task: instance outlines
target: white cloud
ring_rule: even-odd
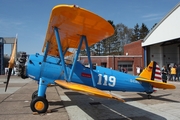
[[[154,21],[157,20],[155,21],[160,20],[163,18],[161,17],[152,17],[154,18],[145,19],[145,21]]]
[[[141,17],[144,18],[150,18],[154,17],[161,16],[160,14],[148,14]]]
[[[0,19],[0,26],[9,27],[9,26],[13,27],[17,27],[16,26],[24,24],[23,22],[19,21],[17,21],[13,20],[13,21],[5,19]]]
[[[144,20],[145,21],[158,21],[163,18],[163,15],[161,14],[156,14],[150,13],[152,14],[147,14],[142,16],[142,17]]]
[[[0,32],[1,36],[12,36],[13,35],[14,37],[15,34],[20,32],[20,30],[21,32],[23,28],[26,28],[26,24],[22,21],[23,22],[16,20],[4,19],[0,19],[0,25],[1,31]]]

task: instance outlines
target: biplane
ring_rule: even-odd
[[[93,66],[91,60],[89,47],[94,44],[114,34],[114,29],[111,24],[101,17],[85,9],[79,7],[75,5],[57,5],[52,9],[42,52],[43,50],[43,56],[37,53],[32,55],[27,55],[24,53],[18,58],[19,64],[15,65],[16,46],[16,42],[15,42],[11,57],[9,63],[9,71],[6,84],[5,91],[7,90],[8,85],[13,67],[15,66],[19,66],[17,70],[22,78],[30,78],[38,82],[38,88],[32,95],[32,100],[30,104],[31,110],[34,112],[43,113],[47,111],[48,107],[48,101],[46,98],[46,91],[49,85],[57,85],[76,91],[83,92],[88,94],[117,100],[124,102],[121,98],[104,91],[122,91],[141,92],[145,92],[149,95],[154,92],[153,88],[171,89],[175,89],[174,85],[157,81],[156,78],[160,77],[160,72],[157,74],[159,70],[156,62],[152,61],[142,72],[139,76],[136,76],[110,69],[99,66]],[[88,60],[89,64],[89,67],[84,66],[78,59],[81,50],[86,50]],[[70,62],[66,59],[66,57],[73,55],[73,60]],[[72,49],[76,49],[73,54]]]

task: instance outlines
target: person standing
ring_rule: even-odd
[[[180,81],[180,64],[178,65],[176,70],[178,70],[176,72],[177,76],[177,80]]]
[[[172,81],[176,81],[176,69],[174,65],[171,69],[171,71]]]
[[[124,68],[124,73],[127,73],[127,68]]]
[[[138,76],[140,74],[140,70],[141,70],[139,66],[138,67],[137,65],[136,70]]]
[[[167,83],[167,77],[168,71],[166,67],[167,66],[163,66],[162,71],[162,81],[165,83]]]

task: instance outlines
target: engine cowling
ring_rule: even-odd
[[[20,57],[17,58],[16,65],[15,66],[17,75],[20,76],[22,76],[20,77],[24,79],[29,77],[26,76],[26,62],[28,58],[28,54],[27,56],[26,52],[22,52],[21,54],[20,52]]]

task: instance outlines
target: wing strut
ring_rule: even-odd
[[[83,40],[85,43],[87,53],[88,59],[90,66],[90,70],[92,78],[93,87],[96,87],[94,78],[93,74],[93,70],[92,67],[93,69],[92,64],[90,56],[90,53],[87,40],[86,37],[87,36],[82,35],[80,40],[78,48],[76,54],[75,58],[73,62],[72,70],[70,71],[70,75],[68,81],[70,82],[74,71],[75,65],[79,55],[81,48]]]
[[[76,54],[72,65],[72,69],[71,69],[69,77],[68,76],[65,64],[63,50],[62,51],[62,46],[60,40],[59,31],[58,33],[58,29],[59,28],[55,27],[54,28],[56,39],[57,44],[58,46],[58,50],[60,55],[61,63],[62,61],[62,65],[64,72],[64,74],[65,78],[63,78],[69,82],[71,81],[75,66],[80,52],[82,46],[83,40],[85,43],[86,49],[89,63],[90,65],[90,70],[92,78],[92,81],[93,87],[96,87],[93,73],[93,69],[91,60],[90,55],[90,53],[87,40],[86,36],[82,35],[80,39],[80,40]],[[48,48],[48,45],[47,46]]]
[[[64,57],[62,47],[60,40],[59,31],[58,33],[58,28],[56,27],[54,27],[55,34],[56,38],[56,41],[58,46],[58,50],[60,55],[60,60],[61,58],[62,65],[64,72],[65,80],[68,80],[67,77],[68,79],[67,72],[65,65]]]
[[[86,47],[88,59],[90,66],[90,70],[92,78],[93,85],[95,88],[95,82],[93,72],[92,61],[91,63],[90,53],[87,40],[85,35],[85,39],[84,39]]]
[[[67,47],[64,52],[63,55],[65,56],[66,53],[69,48]]]
[[[82,44],[83,40],[83,36],[82,36],[79,44],[78,47],[74,60],[72,65],[72,69],[71,69],[68,81],[70,82],[74,71],[75,65],[79,55]]]
[[[45,62],[46,60],[49,47],[49,42],[47,42],[46,45],[46,49],[45,49],[43,61]]]

